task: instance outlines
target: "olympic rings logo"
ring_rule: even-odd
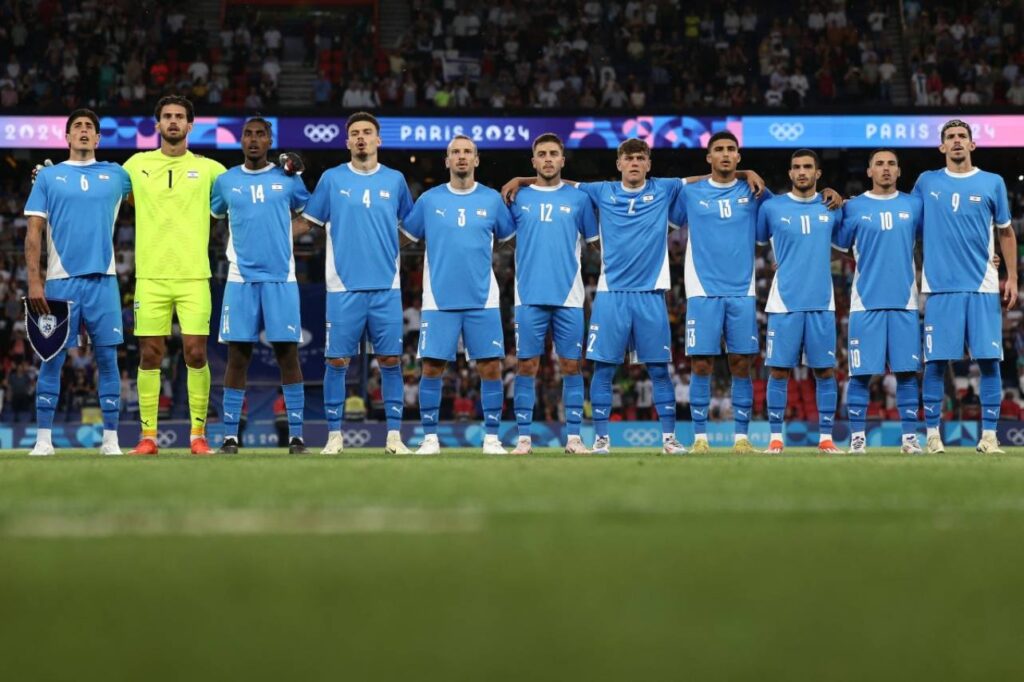
[[[334,124],[307,124],[303,130],[304,135],[312,142],[317,143],[325,143],[330,142],[336,138],[341,132],[339,126]]]
[[[360,447],[366,445],[371,439],[371,435],[369,431],[365,429],[361,429],[359,430],[347,430],[343,432],[343,440],[345,447]]]
[[[157,436],[157,445],[161,448],[169,448],[177,441],[176,433],[173,431],[160,431]]]
[[[803,135],[804,131],[804,126],[800,123],[773,123],[769,128],[769,134],[777,140],[782,141],[795,141]]]
[[[1017,446],[1024,445],[1024,429],[1018,428],[1013,428],[1006,431],[1006,437],[1010,444]]]
[[[659,442],[660,437],[655,429],[647,429],[629,428],[624,431],[624,437],[628,444],[635,447],[647,447],[652,446]]]

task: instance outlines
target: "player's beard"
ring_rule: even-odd
[[[162,140],[170,144],[178,144],[185,140],[187,134],[183,131],[178,131],[177,133],[169,132],[161,132],[160,135]]]
[[[471,169],[461,170],[457,169],[452,169],[452,173],[457,179],[464,180],[471,176]]]

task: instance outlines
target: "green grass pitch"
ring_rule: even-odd
[[[1024,672],[1024,458],[1016,448],[1001,456],[982,456],[966,449],[916,458],[883,448],[861,457],[818,455],[810,449],[792,449],[782,456],[656,456],[651,452],[619,449],[613,456],[579,457],[545,449],[530,457],[485,457],[476,450],[448,450],[440,458],[388,457],[377,451],[355,450],[338,457],[288,456],[280,450],[246,450],[244,455],[200,458],[169,450],[156,458],[111,458],[78,451],[44,459],[0,452],[0,667],[6,680],[562,680],[814,680],[1012,680]]]

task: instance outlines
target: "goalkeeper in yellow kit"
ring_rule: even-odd
[[[216,161],[192,154],[186,144],[194,123],[194,109],[188,98],[170,95],[159,100],[155,110],[156,130],[160,137],[160,149],[134,154],[123,166],[130,176],[136,216],[136,288],[134,300],[135,334],[139,337],[141,361],[137,376],[142,436],[132,455],[157,455],[157,420],[161,381],[160,366],[166,351],[166,337],[171,334],[172,317],[176,312],[183,337],[191,427],[191,452],[200,456],[214,453],[204,436],[212,377],[207,363],[207,343],[211,316],[210,271],[208,249],[211,222],[210,197],[215,179],[227,169]]]

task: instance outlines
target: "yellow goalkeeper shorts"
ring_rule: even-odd
[[[209,336],[211,332],[211,313],[212,307],[209,280],[205,279],[178,280],[160,279],[137,279],[134,301],[135,336],[166,336],[171,333],[172,317],[176,312],[182,335]]]

